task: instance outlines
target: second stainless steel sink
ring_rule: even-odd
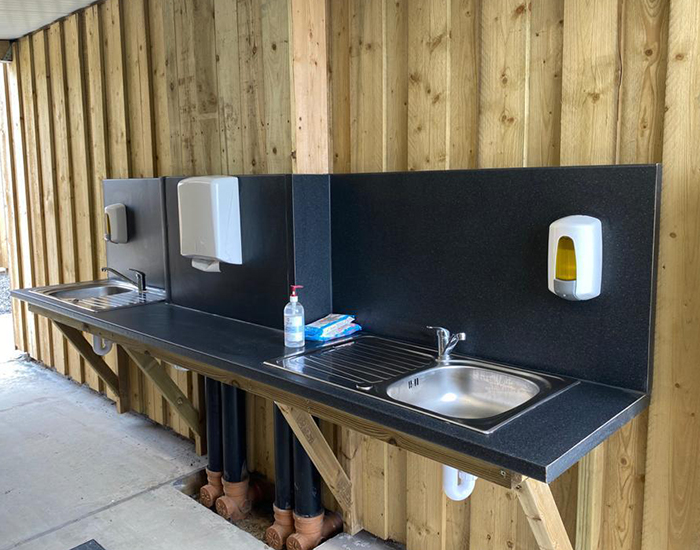
[[[490,433],[509,421],[570,386],[577,381],[561,377],[538,373],[504,365],[454,355],[439,362],[434,351],[423,347],[372,336],[362,336],[351,340],[324,347],[313,351],[296,353],[267,363],[312,378],[343,387],[485,433]]]
[[[140,293],[135,286],[128,283],[112,279],[105,279],[96,281],[73,283],[36,288],[31,291],[70,305],[91,311],[96,312],[151,303],[164,300],[166,296],[163,290],[149,288]]]

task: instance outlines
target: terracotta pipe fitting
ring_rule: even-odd
[[[266,531],[264,537],[264,542],[269,546],[275,550],[281,550],[286,543],[288,538],[294,531],[294,523],[293,512],[291,509],[287,510],[280,509],[273,505],[274,516],[275,520],[273,524]]]
[[[248,497],[249,491],[249,482],[247,478],[246,480],[239,482],[231,482],[223,481],[224,495],[218,498],[216,502],[216,509],[217,513],[226,519],[233,521],[238,521],[244,519],[250,511],[252,504]]]
[[[213,472],[206,468],[207,480],[207,484],[200,488],[200,503],[209,508],[213,506],[218,498],[222,496],[224,492],[222,482],[222,472]]]
[[[288,537],[287,542],[287,548],[290,550],[310,550],[314,548],[323,541],[342,529],[343,523],[339,514],[335,513],[330,513],[326,514],[322,513],[317,516],[309,518],[300,517],[294,514],[294,521],[296,532]]]

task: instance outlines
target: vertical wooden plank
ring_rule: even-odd
[[[262,28],[259,4],[253,0],[237,0],[237,10],[239,49],[240,89],[240,96],[244,163],[243,168],[243,173],[263,173],[267,171],[265,145],[266,141],[264,83],[264,74],[263,57],[261,47]]]
[[[430,49],[431,45],[430,28],[430,3],[416,0],[409,0],[408,26],[409,30],[408,55],[409,86],[408,91],[408,170],[430,169],[430,122],[429,118],[430,108],[430,95],[431,91],[429,79]]]
[[[442,492],[442,486],[441,465],[429,459],[408,452],[407,457],[407,469],[410,473],[407,477],[407,547],[412,549],[437,550],[442,549],[442,539],[444,531],[444,496]]]
[[[350,42],[351,46],[350,67],[350,79],[354,87],[350,103],[351,137],[351,172],[374,172],[381,171],[383,166],[383,142],[384,134],[382,126],[384,119],[383,39],[385,10],[383,2],[365,2],[361,0],[355,0],[350,3],[351,8]],[[373,514],[369,514],[367,519],[369,522]]]
[[[97,5],[93,5],[83,12],[83,23],[85,36],[86,84],[88,142],[88,150],[90,162],[90,186],[92,190],[93,205],[92,230],[95,237],[96,276],[104,276],[98,269],[106,264],[106,256],[103,221],[103,196],[102,181],[107,175],[108,163],[107,152],[106,107],[105,103],[104,84],[103,42],[100,13]]]
[[[195,164],[197,173],[219,174],[222,170],[219,124],[219,117],[216,51],[216,37],[214,15],[214,0],[198,0],[194,3],[193,18],[193,31],[197,47],[193,49],[196,69],[195,78],[196,85],[197,111],[198,116]]]
[[[180,119],[182,131],[182,155],[186,173],[208,174],[221,172],[221,148],[220,144],[216,65],[216,41],[214,23],[214,0],[179,0],[176,12],[176,38],[178,42],[178,60]]]
[[[15,160],[17,165],[18,155],[26,156],[26,187],[25,192],[27,212],[29,216],[28,226],[32,232],[24,242],[28,245],[22,247],[32,258],[24,262],[25,266],[32,265],[32,274],[24,279],[34,286],[42,286],[48,284],[48,272],[45,259],[46,254],[44,210],[37,128],[35,87],[31,37],[27,37],[19,40],[19,53],[21,77],[21,104],[22,112],[12,118],[19,125],[23,117],[25,131],[24,140],[25,150],[15,150]],[[30,313],[29,317],[35,328],[35,334],[29,343],[29,352],[32,357],[52,364],[50,327],[47,321]]]
[[[58,223],[60,230],[60,259],[61,281],[65,283],[77,281],[77,242],[75,230],[74,197],[75,184],[72,175],[70,148],[71,137],[68,126],[68,112],[65,70],[62,23],[52,24],[47,31],[48,37],[47,43],[49,55],[51,95],[51,102],[49,106],[52,115],[53,135],[53,146],[55,162],[55,175],[58,209]],[[71,378],[82,383],[82,361],[76,350],[63,339],[63,346],[65,350],[66,372]]]
[[[351,114],[350,47],[350,2],[329,2],[330,36],[329,41],[330,59],[329,82],[331,99],[330,110],[332,168],[333,173],[341,173],[350,172],[351,166]],[[352,91],[356,92],[356,88],[352,85]]]
[[[45,259],[48,275],[47,284],[55,285],[62,282],[59,210],[55,169],[55,152],[53,146],[53,128],[50,81],[50,70],[47,59],[47,50],[46,31],[40,31],[31,36],[34,65],[34,73],[36,92],[37,145],[40,150],[39,154],[42,183],[45,229]],[[51,335],[51,360],[50,364],[63,374],[67,374],[66,353],[66,342],[56,330],[46,333]]]
[[[528,104],[526,100],[529,39],[529,11],[526,5],[519,0],[497,0],[482,4],[481,26],[480,104],[478,164],[481,168],[523,166]]]
[[[623,68],[619,108],[619,119],[617,145],[619,163],[639,163],[660,162],[662,157],[665,84],[668,55],[668,1],[648,1],[624,3],[622,35],[622,60]],[[608,522],[603,534],[603,547],[618,550],[639,550],[642,545],[642,536],[645,481],[647,429],[648,417],[646,412],[626,425],[608,441],[605,475],[604,502]]]
[[[103,220],[103,195],[102,180],[107,177],[108,163],[107,124],[104,87],[103,36],[99,7],[94,5],[87,8],[82,14],[85,39],[84,48],[86,80],[87,119],[86,124],[88,134],[89,182],[92,198],[93,214],[91,220],[92,233],[95,237],[94,244],[96,278],[105,276],[99,268],[106,265],[106,254],[105,243],[102,237],[104,233]],[[86,381],[90,387],[96,391],[105,391],[105,384],[96,374],[93,369],[89,368],[86,371]],[[114,369],[114,355],[110,354],[105,360]]]
[[[330,169],[330,146],[328,96],[328,54],[326,29],[327,13],[327,2],[314,2],[310,0],[291,0],[291,14],[292,44],[291,49],[294,102],[294,120],[293,129],[295,154],[295,164],[294,171],[298,173],[328,173]]]
[[[384,129],[383,150],[383,170],[387,171],[406,170],[408,166],[408,143],[407,139],[408,125],[408,0],[384,2],[382,51],[383,63],[383,125]]]
[[[109,163],[108,177],[115,178],[126,178],[131,176],[130,155],[127,141],[128,137],[128,121],[126,111],[126,96],[124,70],[124,53],[123,48],[121,3],[117,0],[108,0],[99,6],[103,46],[104,91],[106,100],[107,134],[107,147]]]
[[[557,166],[560,160],[561,101],[562,85],[563,23],[564,3],[558,0],[542,0],[531,5],[530,52],[529,75],[529,127],[527,149],[527,166]]]
[[[650,412],[643,538],[643,550],[678,550],[700,546],[700,508],[697,496],[700,489],[700,464],[698,451],[700,406],[700,379],[697,368],[700,358],[700,341],[697,337],[700,317],[700,300],[697,282],[700,278],[700,233],[697,226],[700,213],[700,44],[697,33],[700,22],[700,3],[687,0],[671,0],[668,35],[668,70],[666,86],[663,140],[664,182],[662,192],[654,390]]]
[[[75,207],[74,211],[76,233],[78,266],[77,279],[83,281],[93,280],[97,275],[95,242],[100,236],[94,231],[93,216],[94,212],[92,188],[89,176],[88,134],[85,90],[86,78],[83,56],[83,38],[78,14],[74,14],[64,21],[65,61],[67,92],[70,118],[69,123],[72,184],[74,191]]]
[[[129,134],[128,138],[131,172],[131,177],[152,177],[155,173],[155,167],[151,85],[150,72],[150,49],[148,31],[148,13],[146,0],[130,0],[123,3],[124,68],[126,88],[126,98]]]
[[[625,2],[624,7],[624,27],[622,59],[623,65],[620,105],[619,148],[619,163],[642,163],[661,162],[662,158],[665,89],[668,58],[668,20],[669,0],[642,0],[637,2]]]
[[[215,0],[216,46],[219,118],[220,141],[222,165],[226,170],[228,174],[239,174],[244,173],[244,159],[241,120],[241,90],[239,60],[239,36],[237,2],[229,0]]]
[[[177,46],[178,101],[181,132],[181,143],[182,175],[190,175],[195,173],[195,144],[196,102],[195,75],[196,70],[194,58],[195,39],[193,35],[191,22],[192,16],[192,9],[191,0],[174,0],[176,8],[174,16],[175,20],[175,37]]]
[[[24,179],[24,159],[20,157],[18,167],[14,153],[16,143],[20,148],[23,144],[22,128],[20,124],[16,129],[13,123],[13,112],[18,113],[20,96],[18,89],[18,74],[17,47],[13,52],[16,61],[11,65],[4,65],[0,77],[0,169],[4,183],[5,200],[7,219],[10,284],[12,289],[24,287],[24,265],[25,257],[22,253],[22,227],[27,221],[27,212],[21,210],[21,205],[26,203],[22,196],[26,185]],[[27,328],[28,321],[25,307],[17,300],[12,300],[12,307],[14,340],[16,348],[26,351],[28,347],[29,332]]]
[[[0,266],[6,269],[10,266],[8,237],[7,212],[8,208],[6,205],[4,180],[0,173]]]
[[[156,158],[156,173],[160,175],[181,173],[181,154],[178,92],[177,55],[175,35],[174,2],[162,2],[158,0],[149,0],[148,11],[149,15],[153,100],[154,126],[154,142]]]
[[[266,164],[268,173],[281,173],[291,171],[292,166],[291,119],[291,96],[289,52],[289,19],[288,0],[261,0],[261,42],[263,54],[265,113]],[[273,416],[267,415],[270,422]]]
[[[564,40],[563,67],[561,165],[592,164],[609,164],[615,162],[616,152],[618,97],[620,77],[618,42],[618,2],[607,0],[592,1],[566,4],[564,12]]]
[[[479,35],[480,19],[479,2],[475,0],[451,0],[451,12],[449,66],[448,119],[449,131],[448,168],[453,169],[475,168],[477,160],[479,117],[479,60],[480,48]]]

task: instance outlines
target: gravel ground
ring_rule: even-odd
[[[0,273],[0,314],[10,313],[11,309],[10,302],[10,285],[9,276],[7,272],[3,273]]]

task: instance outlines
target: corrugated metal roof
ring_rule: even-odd
[[[15,39],[40,28],[74,11],[91,4],[95,0],[0,0],[0,39]]]

